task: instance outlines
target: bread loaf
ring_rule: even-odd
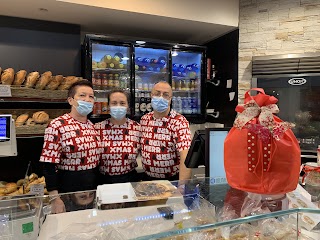
[[[39,72],[33,72],[29,73],[25,82],[25,86],[29,88],[31,88],[35,85],[38,80],[39,76]]]
[[[46,71],[48,72],[43,73],[40,78],[37,82],[35,87],[36,89],[40,89],[40,90],[44,89],[51,79],[52,76],[52,72],[50,71]]]
[[[49,120],[49,115],[44,111],[37,111],[39,112],[35,112],[32,117],[34,119],[35,123],[43,124],[48,122]]]
[[[15,123],[16,127],[22,126],[22,125],[28,120],[29,116],[28,114],[21,114],[23,115],[19,115],[17,118]]]
[[[51,80],[47,86],[46,85],[46,89],[51,90],[56,90],[61,83],[62,83],[63,79],[63,75],[55,75],[57,76],[53,76]]]
[[[33,118],[28,118],[27,122],[26,120],[26,125],[29,126],[34,126],[36,124]]]
[[[72,84],[78,81],[80,79],[74,76],[68,76],[66,77],[65,77],[62,83],[58,88],[60,90],[68,90]]]
[[[5,69],[1,75],[1,83],[5,85],[11,85],[13,83],[14,79],[14,69],[12,68],[7,68],[9,69]]]
[[[14,85],[22,85],[25,80],[27,74],[26,70],[22,70],[18,71],[15,75],[15,78],[13,84]]]
[[[5,193],[8,194],[9,194],[16,191],[18,187],[16,183],[7,183],[5,187],[6,188]]]

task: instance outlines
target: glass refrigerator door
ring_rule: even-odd
[[[172,108],[176,111],[184,115],[201,114],[201,63],[202,53],[190,52],[176,51],[172,51],[172,85],[173,93],[172,104]]]
[[[305,151],[316,151],[317,147],[320,143],[319,133],[320,129],[320,76],[301,76],[296,75],[296,76],[262,77],[258,77],[257,82],[257,86],[265,90],[266,94],[274,96],[279,100],[277,104],[280,110],[277,115],[284,121],[287,121],[295,124],[295,127],[292,129],[300,143],[301,149]]]
[[[119,88],[127,91],[129,98],[130,88],[130,48],[125,46],[108,45],[99,43],[92,43],[92,81],[95,93],[96,99],[95,105],[94,107],[93,116],[98,116],[102,114],[108,114],[108,94],[112,89]]]
[[[169,78],[168,62],[169,56],[169,50],[159,49],[140,47],[135,47],[135,116],[141,116],[147,113],[152,111],[151,102],[151,91],[155,83],[160,81],[164,81],[168,82]]]

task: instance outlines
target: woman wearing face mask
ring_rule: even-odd
[[[109,93],[108,99],[111,118],[108,119],[96,124],[95,127],[99,132],[104,150],[101,160],[99,169],[101,174],[101,184],[132,182],[139,181],[137,171],[134,169],[138,166],[136,160],[140,146],[139,144],[140,138],[140,126],[137,122],[125,117],[128,109],[128,98],[126,93],[122,90],[114,90]]]
[[[43,148],[39,162],[44,162],[44,175],[46,179],[46,185],[50,195],[55,195],[62,193],[96,189],[97,185],[97,171],[102,151],[100,137],[93,124],[86,116],[93,110],[94,94],[91,82],[84,79],[73,84],[68,91],[68,102],[71,106],[71,111],[51,121],[45,131]],[[55,197],[52,201],[52,212],[56,213],[65,212],[65,206],[60,197]]]

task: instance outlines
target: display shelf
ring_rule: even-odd
[[[119,89],[124,90],[124,91],[129,93],[130,91],[130,89],[126,88],[117,88],[115,87],[111,89],[94,89],[94,92],[101,93],[108,93],[115,89]]]
[[[172,78],[178,80],[182,80],[187,79],[185,80],[195,79],[199,77],[197,76],[191,77],[187,76],[172,76]]]
[[[93,68],[92,71],[97,72],[127,72],[129,71],[125,68],[121,69],[113,68]]]
[[[37,98],[33,97],[28,98],[18,97],[1,97],[0,99],[0,103],[3,102],[7,103],[14,102],[18,102],[31,103],[38,102],[51,104],[54,103],[65,103],[68,101],[66,100],[67,96],[65,99],[53,99],[45,98],[47,99],[41,98]]]
[[[137,74],[157,74],[161,75],[168,74],[168,72],[163,72],[159,71],[161,72],[155,71],[138,71],[140,70],[134,72]]]

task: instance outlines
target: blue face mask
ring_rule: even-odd
[[[126,115],[127,111],[127,107],[121,106],[114,106],[110,107],[110,113],[111,117],[115,118],[116,120],[120,120],[124,118]]]
[[[92,113],[93,107],[93,103],[80,100],[77,101],[78,105],[76,108],[77,112],[81,115],[83,116],[87,116],[91,111]]]
[[[154,110],[161,113],[166,111],[167,110],[169,106],[169,102],[168,100],[163,98],[164,97],[152,97],[151,104]]]

